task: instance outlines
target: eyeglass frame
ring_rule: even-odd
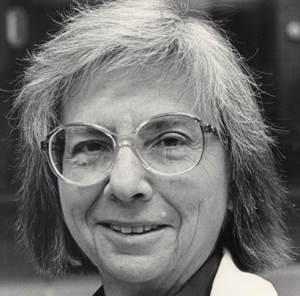
[[[203,156],[206,145],[205,134],[210,133],[218,136],[218,132],[216,128],[210,124],[204,123],[196,116],[188,113],[176,112],[170,112],[168,113],[162,113],[151,117],[142,122],[133,132],[126,135],[120,135],[116,133],[110,131],[104,127],[96,124],[83,122],[78,122],[60,125],[52,130],[50,132],[46,137],[45,140],[41,141],[41,149],[46,155],[47,161],[52,171],[58,178],[62,179],[65,183],[80,186],[89,186],[97,184],[105,178],[114,166],[116,158],[118,154],[120,147],[126,146],[130,146],[132,151],[137,157],[139,161],[145,169],[155,174],[170,176],[179,175],[187,172],[191,170],[198,165],[201,160]],[[174,115],[188,117],[196,121],[200,128],[202,132],[203,136],[203,147],[201,155],[196,163],[192,167],[185,170],[181,172],[170,174],[161,172],[154,169],[148,165],[139,153],[135,141],[126,140],[131,136],[135,139],[139,131],[149,122],[157,118],[163,117],[174,116]],[[101,131],[112,140],[113,144],[113,148],[114,153],[113,157],[112,162],[108,170],[102,176],[97,182],[89,184],[82,184],[68,179],[61,174],[58,170],[54,164],[55,163],[52,156],[51,150],[50,140],[53,135],[68,127],[72,127],[73,126],[82,126],[91,127]]]

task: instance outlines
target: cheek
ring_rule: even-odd
[[[67,184],[59,180],[59,193],[61,201],[62,209],[64,217],[68,227],[70,228],[71,232],[74,227],[82,224],[87,223],[88,214],[91,209],[101,194],[101,187],[98,183],[98,186],[80,187],[72,185]]]
[[[59,185],[59,190],[64,218],[67,226],[71,234],[75,240],[78,245],[87,256],[95,263],[96,257],[93,255],[97,253],[94,242],[94,238],[91,226],[89,224],[90,213],[101,194],[102,187],[98,184],[98,186],[78,187],[60,182]]]
[[[228,185],[227,168],[224,158],[213,157],[207,153],[207,157],[202,159],[200,164],[193,170],[185,174],[179,176],[175,179],[164,182],[164,187],[160,186],[162,190],[168,188],[167,194],[165,195],[167,200],[178,213],[180,217],[180,228],[178,232],[178,237],[182,240],[186,240],[195,241],[199,244],[214,243],[218,236],[222,226],[227,208]]]
[[[182,218],[183,219],[189,220],[194,217],[191,215],[209,217],[216,216],[226,211],[227,205],[227,194],[228,187],[226,173],[225,171],[217,174],[209,173],[205,170],[201,169],[188,176],[180,176],[177,180],[167,181],[163,182],[162,190],[168,190],[165,196],[168,201],[179,213]]]
[[[199,199],[201,200],[201,204],[199,210],[199,219],[203,225],[206,225],[207,229],[213,229],[215,232],[220,230],[222,226],[226,211],[227,211],[228,197],[228,179],[227,166],[225,161],[216,157],[215,159],[208,161],[208,159],[203,159],[202,167],[200,167],[200,175],[198,185]]]

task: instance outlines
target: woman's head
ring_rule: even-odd
[[[22,157],[19,176],[22,184],[20,192],[21,204],[19,227],[25,241],[37,259],[43,271],[53,273],[76,270],[89,272],[93,267],[80,248],[94,261],[93,252],[84,249],[84,243],[78,245],[73,241],[89,240],[73,229],[70,213],[74,212],[83,217],[70,202],[72,189],[52,174],[40,145],[52,129],[62,124],[84,121],[101,124],[119,134],[131,132],[144,120],[161,113],[176,112],[191,113],[218,129],[218,137],[210,134],[203,158],[195,168],[186,174],[180,175],[165,188],[153,181],[151,188],[160,192],[168,188],[168,195],[181,196],[185,192],[187,196],[185,207],[196,197],[196,191],[205,192],[193,206],[198,206],[198,215],[204,208],[209,195],[218,207],[218,213],[207,206],[212,216],[203,215],[205,223],[217,225],[210,243],[211,249],[220,232],[219,241],[232,251],[238,265],[245,270],[257,271],[283,264],[288,257],[288,248],[283,227],[281,209],[283,191],[275,169],[271,150],[274,144],[257,106],[255,96],[255,85],[241,59],[211,22],[202,15],[189,12],[172,1],[149,1],[129,0],[110,2],[99,6],[78,8],[67,18],[61,31],[30,58],[31,65],[25,74],[22,88],[16,101],[16,107],[19,111],[21,135],[20,148]],[[102,184],[99,188],[78,189],[74,192],[77,208],[80,203],[78,192],[89,195],[114,194]],[[195,186],[189,195],[189,185],[183,181],[189,176]],[[196,234],[201,236],[201,224],[192,223]],[[123,97],[124,105],[115,105],[116,98]],[[176,206],[169,211],[181,212]],[[120,158],[127,147],[119,151]],[[217,146],[218,150],[217,157],[213,151]],[[116,172],[117,162],[111,172]],[[86,213],[93,213],[88,206]],[[208,246],[205,255],[211,251]],[[132,175],[129,169],[128,178]]]
[[[150,77],[141,75],[128,78],[115,74],[93,77],[72,99],[67,101],[63,108],[62,123],[67,125],[62,139],[63,145],[56,139],[52,149],[61,151],[60,147],[64,147],[64,153],[58,156],[63,167],[60,173],[77,184],[59,180],[59,191],[64,217],[69,230],[81,249],[98,267],[104,283],[120,280],[123,282],[146,283],[161,290],[167,289],[175,283],[182,285],[193,275],[206,260],[215,247],[223,222],[227,207],[227,167],[225,151],[217,136],[211,132],[204,132],[206,145],[203,151],[203,136],[199,123],[190,115],[195,99],[189,94],[181,95],[181,86],[160,82],[149,83]],[[71,124],[87,121],[97,126],[85,127]],[[112,134],[119,148],[114,148],[113,141],[106,133]],[[86,186],[77,185],[87,181],[94,183]],[[193,169],[192,166],[201,156],[203,152],[201,160]],[[118,151],[113,162],[113,149]],[[112,161],[113,165],[111,169],[106,164]],[[109,171],[103,176],[104,166]],[[203,121],[208,117],[202,112]],[[100,126],[106,129],[101,131]]]

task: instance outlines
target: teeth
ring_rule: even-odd
[[[134,233],[138,233],[149,232],[150,230],[157,229],[158,227],[158,225],[150,225],[140,226],[136,226],[130,227],[132,226],[128,226],[112,225],[111,223],[110,227],[113,231],[114,230],[118,232],[121,232],[125,234]]]
[[[147,225],[149,226],[144,226],[144,230],[147,231],[152,230],[150,229],[154,226]]]
[[[111,225],[111,228],[117,231],[120,231],[121,230],[121,226],[117,225]]]
[[[132,231],[132,227],[121,226],[121,232],[124,233],[131,233]]]
[[[133,232],[138,233],[142,233],[144,230],[143,226],[138,226],[140,227],[133,227],[132,230]]]

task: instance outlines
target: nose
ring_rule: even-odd
[[[146,201],[152,198],[153,192],[151,185],[146,177],[146,170],[139,161],[135,154],[129,146],[124,146],[119,149],[117,157],[114,165],[109,174],[109,180],[104,190],[104,195],[110,198],[115,198],[124,202],[128,202],[136,200]]]

